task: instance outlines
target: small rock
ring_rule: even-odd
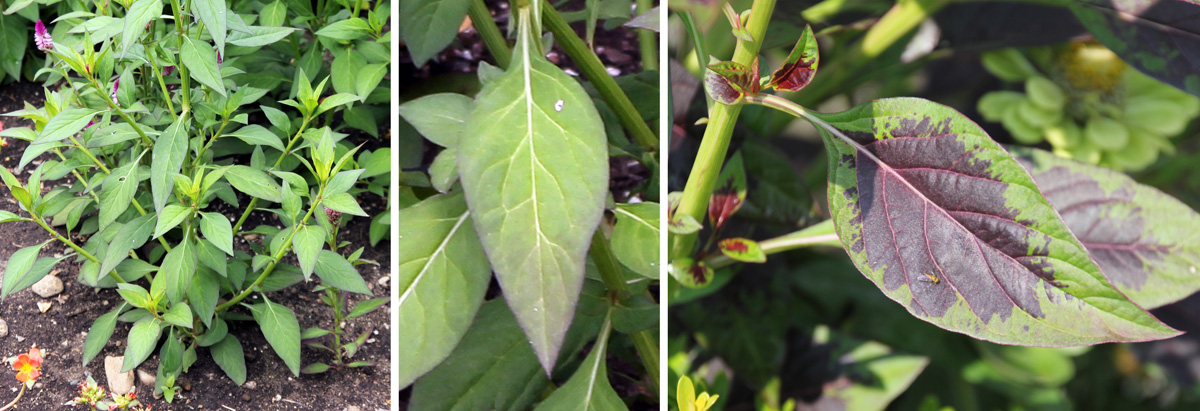
[[[45,313],[51,308],[52,304],[53,303],[47,302],[37,302],[36,304],[40,313]]]
[[[123,356],[105,356],[105,371],[108,384],[110,391],[119,395],[127,394],[133,388],[135,381],[134,370],[122,373],[121,370],[123,363]]]
[[[180,386],[186,391],[191,391],[192,386],[191,385],[190,380],[184,379],[180,381]]]
[[[390,281],[390,276],[385,275],[377,280],[377,284],[381,286],[386,286]]]
[[[143,385],[153,387],[156,382],[156,375],[140,368],[136,370],[138,379]]]
[[[243,393],[241,397],[241,399],[245,402],[249,402],[251,401],[251,397],[248,394],[244,393]]]
[[[31,286],[31,290],[36,294],[43,298],[50,298],[62,292],[64,286],[62,280],[54,275],[48,275]]]
[[[361,411],[361,409],[357,406],[353,405],[349,405],[351,406],[346,407],[344,411]]]
[[[254,381],[249,381],[244,384],[245,389],[246,388],[252,390],[256,388],[256,382]]]
[[[8,332],[8,327],[6,323],[3,319],[0,319],[0,338],[7,336]]]

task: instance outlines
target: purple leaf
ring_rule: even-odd
[[[1093,259],[1112,283],[1132,300],[1148,310],[1177,301],[1200,290],[1200,275],[1196,274],[1200,261],[1200,216],[1188,206],[1152,187],[1140,184],[1119,172],[1062,158],[1041,150],[1025,148],[1013,148],[1014,155],[1031,173],[1042,192],[1057,210],[1071,230],[1090,252]]]
[[[817,71],[819,60],[818,45],[810,26],[806,26],[804,32],[783,64],[771,76],[769,86],[773,87],[778,90],[794,92],[803,88],[811,82]]]
[[[1145,74],[1200,97],[1200,5],[1191,0],[1077,0],[1069,7],[1097,39],[1127,62]]]
[[[998,343],[1045,346],[1074,346],[1116,341],[1139,341],[1166,338],[1179,334],[1124,297],[1101,272],[1022,166],[973,122],[952,109],[918,98],[882,99],[841,113],[819,116],[841,135],[822,130],[830,158],[829,201],[838,234],[856,266],[888,296],[905,306],[914,316],[948,329]],[[939,281],[921,281],[935,276]]]

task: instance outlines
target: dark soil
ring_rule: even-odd
[[[347,332],[353,335],[373,329],[370,339],[353,359],[375,364],[369,367],[294,377],[268,344],[255,324],[231,322],[229,331],[241,341],[246,357],[247,383],[239,387],[223,373],[204,348],[197,349],[198,360],[175,384],[183,388],[171,404],[148,395],[154,387],[138,383],[139,400],[157,410],[343,410],[352,407],[365,411],[390,409],[390,312],[386,305],[372,313],[346,322]],[[52,272],[64,281],[64,292],[46,300],[26,289],[0,301],[0,318],[7,322],[9,334],[0,338],[0,357],[9,358],[27,350],[33,344],[48,351],[38,383],[20,401],[16,409],[31,410],[66,409],[63,405],[77,394],[75,385],[89,375],[107,386],[102,357],[122,355],[130,323],[119,323],[113,337],[98,357],[84,367],[81,363],[83,342],[92,323],[98,316],[113,309],[122,300],[114,290],[95,290],[75,281],[80,264],[63,261]],[[390,296],[390,244],[387,240],[372,248],[368,239],[369,219],[356,218],[340,231],[340,238],[351,243],[346,252],[365,246],[363,258],[382,264],[357,266],[376,297]],[[333,316],[328,308],[318,301],[314,283],[296,285],[269,295],[271,300],[293,309],[302,328],[315,327],[330,328]],[[18,249],[45,241],[51,237],[34,222],[4,223],[0,240],[0,271],[10,255]],[[18,83],[0,87],[0,114],[23,108],[25,101],[40,107],[43,89],[38,84]],[[0,165],[8,168],[24,181],[36,165],[14,171],[27,142],[8,138],[9,146],[0,151]],[[18,382],[0,371],[0,403],[7,403],[15,396]],[[377,195],[359,196],[363,209],[373,216],[384,211],[386,204]],[[391,142],[353,133],[349,138],[354,144],[367,143],[365,149],[375,150]],[[332,359],[325,352],[302,348],[302,366]],[[272,214],[256,211],[246,224],[247,230],[259,224],[280,225]],[[21,211],[7,189],[0,189],[0,209],[28,216]],[[41,256],[62,255],[71,251],[57,241],[44,247]],[[20,118],[0,117],[5,128],[32,127],[32,122]],[[157,354],[139,368],[153,373],[157,365]],[[40,302],[51,302],[49,310],[42,314],[36,305]],[[368,297],[352,295],[350,306]],[[56,183],[67,184],[74,178],[70,176]],[[235,240],[235,246],[245,247],[244,240]],[[86,238],[72,238],[81,245]],[[219,211],[230,214],[231,210],[225,207]]]

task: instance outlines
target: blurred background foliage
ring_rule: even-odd
[[[721,395],[711,410],[902,409],[935,410],[1200,409],[1200,297],[1194,296],[1151,312],[1186,335],[1164,341],[1059,349],[996,345],[944,330],[911,316],[856,270],[841,248],[817,247],[772,255],[765,264],[741,264],[718,270],[711,286],[700,290],[674,289],[670,292],[668,358],[670,386],[685,374],[697,383],[695,392]],[[871,60],[861,60],[854,52],[866,33],[895,4],[876,0],[779,1],[764,40],[760,67],[777,67],[807,24],[812,24],[821,47],[821,66],[811,86],[786,97],[822,112],[838,112],[879,97],[916,96],[951,106],[977,122],[998,142],[1049,149],[1060,155],[1120,170],[1183,201],[1194,209],[1200,208],[1200,126],[1194,119],[1200,110],[1198,98],[1135,71],[1093,38],[1069,9],[1045,4],[985,2],[957,3],[933,2],[932,13]],[[721,235],[759,240],[786,234],[828,219],[826,205],[826,159],[818,133],[808,124],[762,106],[744,107],[728,153],[743,153],[749,186],[747,201]],[[736,44],[718,1],[671,2],[669,48],[673,122],[668,190],[681,192],[703,133],[707,106],[700,82],[701,62],[677,13],[690,12],[703,36],[707,53],[726,60]],[[749,9],[751,0],[733,1],[735,10]]]

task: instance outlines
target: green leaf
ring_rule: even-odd
[[[224,0],[191,0],[193,13],[203,24],[215,43],[218,51],[223,55],[224,53],[227,29],[226,5]]]
[[[522,9],[521,32],[510,69],[485,87],[477,96],[474,109],[464,125],[458,156],[460,177],[474,223],[501,286],[507,290],[522,290],[505,296],[534,347],[545,370],[552,370],[579,296],[584,276],[584,264],[592,235],[601,219],[608,190],[608,152],[604,127],[591,99],[577,81],[537,53],[536,39],[529,26],[529,10]]]
[[[314,114],[315,115],[323,113],[327,111],[349,103],[361,101],[358,95],[346,93],[339,93],[323,98]]]
[[[1115,341],[1140,341],[1170,337],[1179,334],[1124,297],[1105,277],[1024,168],[976,124],[952,109],[919,98],[881,99],[839,114],[819,115],[829,126],[821,129],[829,155],[829,201],[837,233],[856,266],[886,294],[917,317],[944,328],[993,342],[1047,346],[1073,346]]]
[[[60,112],[52,117],[43,128],[41,132],[31,145],[35,145],[60,141],[68,138],[80,132],[101,111],[83,108],[71,108]],[[142,0],[145,1],[155,1],[153,0]]]
[[[189,141],[188,124],[187,116],[181,116],[170,125],[156,140],[153,149],[151,161],[151,190],[153,195],[155,210],[161,212],[171,195],[173,187],[170,176],[180,172],[187,153]]]
[[[1041,150],[1012,147],[1008,148],[1031,174],[1040,189],[1089,252],[1106,277],[1125,295],[1143,308],[1152,309],[1177,301],[1200,290],[1196,266],[1200,259],[1200,214],[1178,200],[1150,186],[1140,184],[1126,175],[1109,169],[1062,158]]]
[[[813,331],[811,339],[793,341],[779,373],[781,387],[792,387],[790,391],[780,392],[780,398],[799,398],[820,392],[820,396],[806,404],[816,409],[886,409],[891,401],[907,390],[929,363],[929,358],[899,353],[887,346],[874,341],[858,341],[843,337],[823,325]],[[804,376],[815,368],[826,370],[829,379],[846,382],[837,384],[825,384]],[[856,376],[872,376],[869,382]]]
[[[265,173],[257,169],[241,165],[233,165],[226,173],[226,178],[235,189],[252,196],[276,203],[281,202],[280,192],[281,186],[277,183]]]
[[[399,211],[398,234],[406,246],[396,249],[399,253],[397,271],[400,285],[398,306],[398,328],[406,331],[399,334],[398,345],[409,348],[401,351],[395,360],[399,365],[399,387],[402,389],[439,364],[448,356],[470,326],[481,303],[490,280],[491,270],[470,219],[466,204],[461,194],[432,196],[417,204]]]
[[[126,283],[118,283],[117,286],[119,295],[127,302],[137,308],[149,308],[150,304],[150,297],[148,292],[142,287],[134,284]]]
[[[0,223],[4,223],[18,221],[32,221],[27,218],[22,217],[14,213],[8,211],[0,210]]]
[[[537,406],[536,410],[626,410],[629,409],[612,387],[609,381],[606,364],[606,349],[612,326],[611,321],[605,321],[599,336],[590,353],[568,381],[556,390],[544,401]]]
[[[200,229],[205,238],[218,248],[233,257],[232,238],[233,235],[231,223],[222,214],[205,212],[201,213],[202,219],[200,223]]]
[[[191,77],[202,84],[216,91],[223,96],[227,96],[216,58],[216,53],[208,43],[186,36],[180,51],[180,59],[182,63],[189,71]],[[230,43],[241,45],[233,41],[231,36]]]
[[[451,189],[454,183],[458,181],[457,158],[457,149],[453,148],[445,148],[436,156],[429,168],[429,177],[434,188],[440,192],[446,193]]]
[[[134,324],[130,330],[128,336],[121,372],[126,372],[131,371],[147,359],[157,345],[158,340],[161,334],[163,322],[157,318],[147,317],[142,320]]]
[[[271,346],[292,372],[295,376],[299,376],[300,350],[300,329],[297,321],[291,310],[286,307],[265,300],[263,303],[250,306],[255,320],[259,325],[265,338]]]
[[[549,383],[546,373],[541,369],[526,337],[502,299],[494,299],[481,306],[476,320],[447,359],[418,381],[413,388],[409,409],[416,411],[429,410],[445,410],[462,411],[488,409],[509,410],[528,409]],[[403,376],[405,368],[402,364],[400,369]],[[402,378],[401,389],[405,386]]]
[[[127,305],[123,303],[112,311],[97,317],[88,332],[84,343],[82,360],[84,367],[101,352],[114,332],[117,318]]]
[[[758,242],[743,238],[729,238],[721,240],[718,244],[720,251],[726,256],[736,261],[751,263],[762,263],[766,261],[766,256]]]
[[[364,36],[370,34],[370,28],[366,21],[360,18],[353,17],[348,19],[342,20],[326,25],[314,33],[317,36],[331,39],[347,41],[355,40]]]
[[[368,216],[351,194],[343,193],[338,193],[322,200],[322,205],[332,210],[352,215],[366,217]]]
[[[336,252],[329,250],[321,250],[316,262],[315,271],[324,283],[340,290],[371,296],[372,294],[366,283],[352,264]]]
[[[330,366],[326,364],[322,363],[314,363],[302,368],[301,372],[305,374],[317,374],[322,373],[329,370]]]
[[[370,64],[363,67],[356,73],[355,80],[355,92],[362,101],[365,101],[378,86],[383,78],[389,71],[389,64],[377,63],[379,64]]]
[[[192,328],[193,318],[191,308],[187,303],[181,302],[182,303],[173,304],[169,310],[162,317],[164,321],[170,324],[190,329]]]
[[[427,61],[451,43],[455,37],[459,26],[466,16],[471,0],[406,0],[400,4],[399,22],[401,39],[407,46],[413,61],[417,67],[423,66]]]
[[[169,301],[173,304],[178,303],[183,300],[197,269],[198,260],[195,247],[190,240],[185,240],[168,252],[162,262],[158,275],[163,277],[165,284],[165,291]]]
[[[228,335],[228,324],[222,319],[218,317],[214,319],[212,324],[206,332],[196,340],[197,345],[204,347],[208,347],[216,344],[220,342]]]
[[[147,24],[154,19],[159,17],[163,9],[161,0],[135,0],[126,13],[123,19],[124,23],[124,27],[122,33],[121,52],[119,58],[125,58],[134,43],[139,39],[146,28]]]
[[[160,213],[160,217],[157,221],[152,238],[156,238],[160,237],[170,230],[176,227],[193,214],[191,208],[176,204],[170,204],[163,208]]]
[[[3,298],[10,294],[14,293],[30,286],[40,279],[32,279],[32,269],[40,251],[48,242],[46,242],[33,246],[25,247],[18,250],[11,255],[8,260],[5,267],[2,289],[0,289],[0,298]]]
[[[302,272],[306,278],[310,277],[316,266],[318,257],[325,243],[326,233],[322,228],[316,226],[304,225],[296,229],[293,239],[293,249],[297,257]]]
[[[399,105],[399,113],[402,119],[409,123],[423,136],[430,141],[441,146],[449,148],[457,147],[464,124],[472,110],[473,102],[471,98],[464,95],[452,93],[439,93],[425,96]]]
[[[233,32],[227,39],[227,43],[243,47],[260,47],[274,43],[297,31],[296,29],[289,27],[272,27],[250,26],[251,33],[249,34],[238,32]]]
[[[234,132],[226,135],[235,137],[251,145],[261,145],[270,147],[282,152],[286,151],[283,141],[278,136],[261,126],[252,124],[241,128]]]
[[[222,340],[209,348],[212,358],[225,373],[232,380],[239,386],[243,385],[247,379],[247,374],[243,349],[237,338],[231,334],[226,334]]]
[[[678,214],[671,217],[668,223],[668,231],[673,234],[678,234],[683,235],[697,232],[704,227],[692,216],[685,214]]]
[[[192,310],[205,326],[211,327],[218,299],[218,295],[221,291],[221,284],[215,274],[211,270],[199,269],[193,279],[193,283],[186,293],[190,307],[191,305]],[[226,268],[227,272],[231,269]]]
[[[287,6],[281,0],[277,0],[267,5],[260,11],[260,17],[259,22],[265,26],[281,26],[284,24],[287,14]]]
[[[660,232],[659,225],[660,219],[659,215],[660,209],[659,204],[650,202],[634,204],[618,204],[615,210],[616,222],[614,226],[611,241],[613,252],[620,262],[639,274],[651,278],[659,278],[660,264],[659,244]]]
[[[346,318],[349,319],[356,318],[369,313],[373,311],[382,305],[388,303],[391,299],[388,297],[384,297],[380,298],[377,298],[365,300],[359,303],[348,313]]]
[[[123,261],[129,257],[129,252],[144,245],[150,239],[158,220],[154,214],[148,214],[136,218],[124,224],[116,233],[109,244],[102,261],[98,276],[102,277],[106,275]]]
[[[128,209],[136,193],[139,181],[138,171],[139,167],[136,161],[132,161],[112,171],[104,180],[100,196],[99,229],[102,230]]]

